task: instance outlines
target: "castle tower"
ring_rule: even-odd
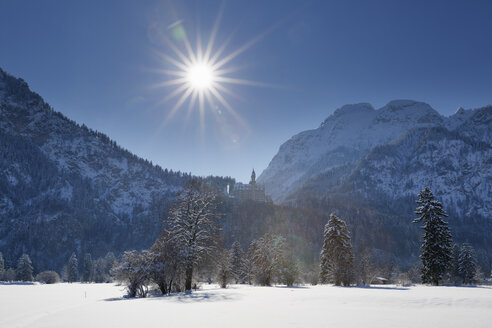
[[[254,168],[251,175],[251,181],[248,183],[251,185],[256,185],[256,174],[254,170]]]

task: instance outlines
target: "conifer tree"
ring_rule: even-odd
[[[460,249],[459,260],[459,266],[458,270],[464,284],[472,284],[475,280],[475,275],[477,270],[476,266],[476,262],[475,253],[473,248],[469,243],[464,243]]]
[[[459,270],[459,258],[461,249],[459,245],[455,244],[453,244],[451,254],[452,252],[452,258],[450,268],[450,279],[451,283],[456,284],[460,284],[462,280]]]
[[[91,255],[90,253],[89,253],[85,255],[84,260],[84,265],[82,277],[82,281],[85,282],[91,282],[93,277],[93,267],[94,267]]]
[[[416,223],[423,222],[422,228],[424,231],[423,238],[423,242],[421,247],[422,253],[420,257],[422,261],[422,283],[431,283],[437,286],[448,270],[450,266],[452,258],[452,243],[451,234],[447,224],[442,218],[448,216],[442,208],[442,204],[434,199],[434,196],[428,186],[419,193],[419,198],[417,201],[418,206],[415,212],[419,217],[412,222]]]
[[[0,252],[0,281],[3,280],[4,273],[5,271],[5,267],[4,260],[2,252]]]
[[[72,283],[78,280],[78,261],[76,256],[73,252],[69,260],[67,268],[68,270],[68,282]]]
[[[33,266],[30,258],[28,254],[23,254],[19,259],[17,264],[16,273],[16,279],[20,281],[33,281]]]
[[[322,250],[320,256],[320,282],[325,284],[330,282],[339,285],[349,286],[353,279],[353,256],[351,242],[347,226],[345,222],[332,213],[327,224],[325,225],[324,234],[324,241]]]
[[[231,261],[230,266],[232,275],[236,284],[244,282],[243,257],[243,251],[238,241],[235,241],[232,246],[230,253],[230,257]]]

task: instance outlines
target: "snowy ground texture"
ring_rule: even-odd
[[[416,286],[411,287],[383,286],[367,288],[345,288],[329,286],[315,286],[291,288],[281,287],[254,287],[233,285],[224,290],[213,285],[207,286],[189,295],[182,294],[141,299],[123,299],[123,287],[110,284],[63,284],[52,285],[0,285],[0,327],[160,327],[371,327],[447,327],[492,327],[492,287],[438,287]]]

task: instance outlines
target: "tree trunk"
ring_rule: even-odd
[[[159,284],[159,288],[162,294],[165,295],[167,294],[167,286],[166,282],[160,282]]]
[[[192,283],[193,267],[187,267],[185,273],[185,291],[191,290],[192,288]]]

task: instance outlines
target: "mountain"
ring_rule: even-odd
[[[299,133],[283,144],[266,169],[257,180],[265,185],[266,192],[278,203],[288,204],[315,209],[322,212],[336,210],[346,214],[352,228],[357,229],[366,224],[381,228],[385,226],[402,231],[389,233],[390,244],[386,245],[387,250],[401,246],[403,237],[417,244],[417,231],[404,231],[409,227],[414,216],[415,202],[418,192],[426,186],[430,187],[437,199],[441,201],[449,215],[449,220],[456,242],[472,242],[479,252],[484,263],[489,267],[492,256],[492,106],[469,110],[459,109],[451,117],[444,117],[425,103],[408,100],[396,100],[379,109],[375,109],[369,104],[346,105],[334,112],[316,129]],[[407,245],[403,252],[411,256],[410,249],[416,245]],[[385,224],[379,224],[376,218],[385,218]],[[372,248],[375,241],[369,243]]]
[[[419,127],[428,127],[442,124],[444,118],[427,104],[413,101],[397,100],[389,103],[381,109],[375,110],[370,104],[364,103],[352,105],[346,105],[338,109],[316,129],[299,133],[283,144],[264,172],[259,176],[258,181],[265,184],[267,193],[272,196],[274,201],[282,201],[285,196],[309,178],[337,166],[360,159],[374,147],[388,142],[399,136],[408,129]]]
[[[119,146],[106,135],[77,124],[54,110],[38,95],[30,90],[26,83],[0,70],[0,184],[0,250],[12,265],[22,253],[29,253],[38,269],[59,269],[73,251],[79,254],[92,253],[93,257],[102,256],[108,251],[119,252],[127,249],[149,247],[160,231],[161,220],[174,196],[190,175],[164,169],[136,156]],[[218,179],[217,183],[233,183],[226,179]]]
[[[378,184],[378,188],[391,195],[415,195],[422,184],[428,184],[435,189],[437,194],[456,203],[459,199],[463,200],[471,194],[481,198],[485,202],[491,199],[491,167],[490,163],[492,142],[492,107],[486,107],[474,110],[459,110],[449,118],[443,117],[427,104],[408,100],[396,100],[377,110],[368,104],[347,105],[337,110],[316,129],[299,133],[283,144],[267,168],[257,180],[266,186],[266,191],[277,203],[291,198],[302,185],[322,174],[329,175],[346,168],[345,175],[350,176],[354,184],[356,172],[364,185],[370,182],[366,179]],[[492,215],[492,209],[489,204],[482,208],[482,215]],[[415,156],[430,156],[427,160]],[[414,181],[415,187],[408,187]],[[347,171],[347,165],[352,168]]]
[[[278,204],[239,201],[224,197],[220,208],[222,233],[226,247],[237,239],[245,249],[252,240],[269,231],[284,235],[296,256],[309,268],[316,265],[322,241],[322,232],[329,213],[335,209],[348,223],[356,256],[369,249],[377,263],[389,269],[396,265],[408,269],[418,258],[420,228],[412,223],[416,194],[425,185],[429,185],[450,215],[449,220],[456,242],[471,242],[476,248],[481,266],[490,270],[492,257],[491,180],[492,107],[470,110],[459,109],[453,116],[445,118],[426,104],[401,99],[376,110],[369,104],[347,105],[337,110],[316,129],[298,134],[281,146],[279,152],[258,179]],[[176,193],[191,176],[161,168],[123,149],[107,136],[78,124],[55,111],[21,79],[14,78],[0,69],[0,206],[0,249],[9,267],[14,266],[21,253],[29,253],[37,272],[48,269],[60,270],[73,251],[81,258],[85,253],[91,253],[93,258],[102,257],[108,252],[120,253],[129,249],[142,249],[151,246],[163,227],[162,220]],[[220,190],[234,184],[234,179],[208,176],[207,181]]]

